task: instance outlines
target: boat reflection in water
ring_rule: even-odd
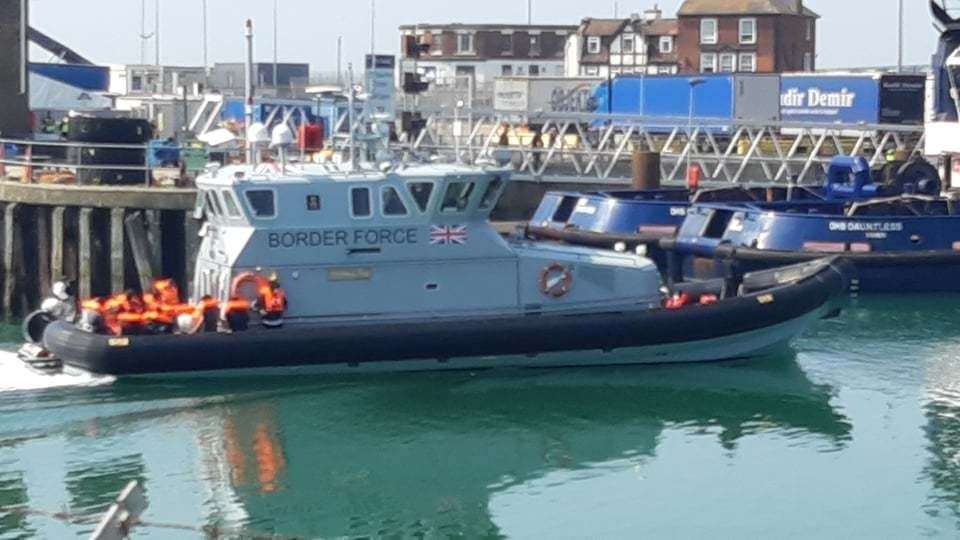
[[[584,477],[602,475],[608,463],[622,461],[636,465],[655,456],[660,436],[666,428],[690,429],[711,435],[732,452],[743,437],[767,431],[816,440],[832,449],[842,448],[850,436],[851,424],[830,406],[831,388],[813,384],[790,357],[770,362],[661,369],[545,372],[496,376],[443,375],[315,386],[286,393],[273,408],[258,403],[235,403],[224,408],[224,444],[237,496],[255,529],[314,536],[401,534],[488,536],[501,534],[489,508],[494,495],[560,470]]]
[[[927,369],[928,393],[928,401],[923,408],[927,418],[926,433],[929,440],[928,450],[930,455],[923,474],[928,477],[934,488],[931,492],[930,511],[934,512],[945,505],[960,519],[960,346],[944,347],[938,354],[938,360]]]
[[[23,504],[46,509],[68,508],[93,515],[103,510],[128,480],[143,480],[151,505],[146,517],[157,522],[231,526],[309,537],[415,535],[485,537],[506,534],[494,508],[498,496],[558,474],[571,474],[571,482],[598,478],[620,467],[640,467],[655,459],[665,433],[680,430],[728,453],[738,453],[742,441],[775,437],[828,452],[846,448],[853,427],[831,404],[833,388],[812,383],[791,356],[764,361],[681,367],[404,375],[350,378],[199,380],[180,385],[127,382],[89,392],[51,394],[30,403],[0,401],[0,413],[12,419],[0,433],[0,504]],[[42,517],[0,516],[0,539],[10,534],[53,538],[77,535],[78,530]],[[40,416],[37,409],[59,412]],[[31,425],[24,418],[43,418]]]

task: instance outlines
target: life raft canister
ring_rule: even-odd
[[[547,296],[554,298],[561,298],[570,292],[573,282],[573,274],[569,268],[559,263],[555,262],[547,266],[541,271],[539,281],[541,292]]]

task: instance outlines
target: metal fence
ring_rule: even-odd
[[[631,176],[631,159],[635,151],[655,152],[661,154],[661,175],[664,182],[679,182],[685,178],[688,167],[695,165],[700,168],[704,180],[730,183],[775,182],[811,183],[821,181],[833,156],[865,156],[872,166],[882,163],[891,150],[906,153],[909,157],[922,156],[925,139],[923,126],[818,124],[777,122],[758,123],[725,119],[644,117],[629,115],[550,113],[532,115],[460,108],[425,115],[426,127],[418,132],[402,133],[400,139],[416,150],[444,155],[466,162],[493,156],[494,151],[512,152],[519,179],[585,183],[615,183],[628,181]]]
[[[113,184],[145,186],[155,185],[152,173],[158,168],[151,165],[147,145],[70,142],[50,140],[0,139],[0,179],[7,181],[67,185],[106,185]],[[182,175],[178,174],[172,179],[175,183],[182,182]],[[124,159],[112,158],[124,154]]]

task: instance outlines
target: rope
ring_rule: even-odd
[[[144,521],[139,520],[130,525],[131,530],[136,527],[150,529],[170,530],[201,533],[209,539],[234,538],[244,540],[305,540],[303,536],[293,536],[257,531],[245,528],[236,529],[214,525],[196,526],[168,523]],[[38,516],[52,519],[72,525],[95,525],[101,521],[100,517],[85,515],[73,514],[67,511],[53,512],[35,509],[21,505],[0,506],[0,514],[8,513],[24,516]]]

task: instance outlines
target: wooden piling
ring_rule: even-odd
[[[51,261],[52,252],[51,247],[51,214],[48,207],[36,207],[36,244],[37,262],[36,275],[39,282],[37,285],[39,290],[40,299],[47,297],[51,294],[51,288],[54,278],[51,271],[52,266]]]
[[[153,257],[151,253],[151,245],[148,238],[147,227],[144,217],[143,212],[134,212],[125,218],[126,231],[129,239],[132,253],[136,267],[141,289],[145,291],[151,287],[153,279],[157,276],[157,271],[153,264]]]
[[[119,292],[125,290],[125,257],[124,234],[125,225],[124,221],[125,215],[125,209],[121,208],[115,208],[111,210],[110,230],[111,284],[112,292]]]
[[[185,212],[184,223],[184,233],[185,273],[184,277],[186,290],[191,291],[194,281],[195,266],[200,247],[201,241],[200,235],[201,222],[195,218],[191,212]]]
[[[65,207],[56,207],[51,211],[50,218],[50,273],[52,280],[60,280],[66,277],[64,270],[64,234],[65,226],[64,215],[66,210]]]
[[[3,263],[4,279],[3,307],[8,318],[15,316],[16,312],[14,301],[18,279],[17,258],[16,260],[19,229],[16,219],[19,207],[18,203],[12,203],[7,205],[4,211],[4,221],[3,225],[4,243]]]
[[[79,245],[79,273],[78,280],[79,294],[81,298],[88,298],[93,296],[92,283],[92,220],[93,208],[81,208],[79,212],[79,231],[78,235]]]

